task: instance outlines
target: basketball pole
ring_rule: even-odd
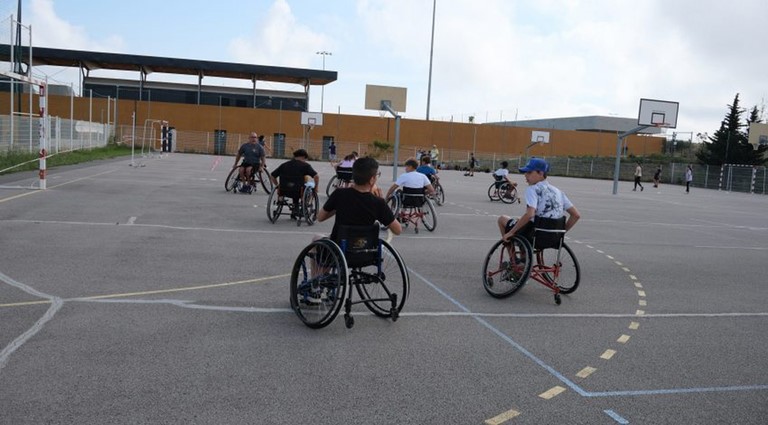
[[[397,171],[399,159],[400,126],[401,116],[394,111],[391,107],[388,101],[381,101],[381,109],[387,111],[395,117],[395,143],[394,147],[393,168],[393,181],[397,181]]]
[[[624,138],[630,135],[635,134],[651,126],[647,125],[642,125],[623,133],[620,133],[617,138],[617,147],[615,165],[614,171],[613,188],[612,195],[616,195],[618,191],[618,186],[620,169],[621,153],[623,141]]]

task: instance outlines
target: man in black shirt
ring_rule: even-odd
[[[293,154],[294,158],[282,164],[272,172],[270,176],[274,186],[278,188],[278,195],[292,198],[295,204],[298,205],[299,198],[301,195],[301,187],[313,180],[314,185],[310,184],[306,186],[312,186],[316,193],[319,185],[319,176],[310,164],[306,162],[309,157],[305,149],[298,149]]]
[[[243,184],[242,191],[247,191],[251,189],[248,186],[251,178],[262,166],[262,162],[264,161],[265,154],[264,150],[258,142],[258,133],[252,132],[249,137],[249,141],[243,144],[238,150],[233,168],[240,166],[239,174],[240,180]],[[238,164],[241,158],[243,158],[242,164]]]
[[[318,221],[321,222],[335,215],[336,219],[331,234],[331,239],[338,243],[337,238],[338,225],[371,225],[377,221],[398,236],[401,232],[401,225],[395,218],[391,210],[383,199],[374,195],[371,190],[376,186],[378,175],[378,162],[372,158],[366,157],[356,160],[353,166],[353,177],[354,185],[350,188],[337,189],[330,196],[318,213]]]

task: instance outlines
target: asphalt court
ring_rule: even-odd
[[[498,237],[495,220],[498,214],[521,215],[524,207],[490,202],[486,194],[491,177],[481,172],[470,178],[452,170],[440,173],[447,195],[434,232],[406,230],[391,240],[410,268],[411,291],[400,320],[394,323],[371,316],[360,306],[354,307],[355,328],[346,330],[341,317],[323,330],[311,331],[289,310],[287,276],[298,252],[317,234],[330,232],[331,223],[298,226],[283,216],[274,225],[266,219],[266,194],[230,194],[222,187],[233,157],[174,154],[160,158],[124,159],[50,170],[45,192],[14,188],[35,185],[35,173],[0,176],[0,410],[6,423],[487,423],[491,424],[554,423],[718,423],[763,424],[768,416],[768,314],[765,272],[768,250],[767,197],[696,189],[688,196],[680,186],[645,184],[645,191],[631,192],[632,182],[621,182],[618,195],[611,195],[612,182],[552,177],[551,182],[566,191],[584,217],[567,236],[583,270],[580,288],[557,307],[546,287],[531,281],[510,299],[493,299],[484,291],[480,276],[483,257]],[[315,162],[323,190],[332,172],[329,163]],[[392,167],[382,168],[382,187],[392,183]],[[524,187],[522,175],[512,176]]]

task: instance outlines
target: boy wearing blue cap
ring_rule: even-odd
[[[558,219],[562,218],[567,211],[568,217],[565,226],[566,231],[570,230],[580,218],[579,212],[564,193],[554,186],[550,185],[546,180],[549,169],[548,163],[544,159],[532,157],[524,167],[518,169],[525,174],[525,179],[529,186],[525,190],[526,212],[517,220],[505,215],[500,216],[497,221],[498,226],[504,240],[509,240],[517,233],[532,241],[533,223],[535,217]]]

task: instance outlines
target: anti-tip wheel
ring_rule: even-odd
[[[354,319],[352,316],[346,315],[345,314],[344,319],[345,325],[347,329],[351,329],[354,325]]]
[[[561,298],[560,294],[555,294],[554,297],[555,303],[556,305],[560,305],[561,303]]]

